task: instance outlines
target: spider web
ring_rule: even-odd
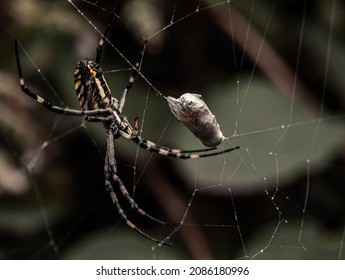
[[[172,247],[158,246],[134,232],[120,219],[105,190],[103,174],[105,135],[102,125],[89,123],[81,119],[55,115],[19,92],[14,56],[8,62],[14,69],[3,82],[1,124],[1,195],[0,234],[6,241],[0,248],[2,258],[123,259],[212,259],[344,259],[343,246],[345,231],[343,198],[344,194],[344,85],[340,70],[345,62],[342,33],[344,26],[340,15],[345,9],[341,1],[259,1],[255,0],[211,1],[50,1],[12,1],[7,14],[16,24],[6,30],[19,39],[25,80],[35,91],[56,105],[80,108],[73,87],[72,73],[77,60],[94,56],[97,44],[112,13],[111,31],[103,54],[101,65],[114,97],[119,97],[126,84],[144,39],[148,40],[140,74],[128,95],[124,111],[129,120],[139,117],[141,135],[161,145],[184,149],[204,148],[198,139],[173,117],[162,95],[177,97],[186,92],[201,93],[216,118],[226,139],[218,149],[224,149],[239,145],[241,149],[228,154],[197,160],[178,160],[151,154],[136,147],[132,142],[120,138],[114,142],[119,175],[140,207],[155,217],[173,223],[178,226],[158,225],[133,212],[124,200],[120,201],[131,220],[150,236],[174,243]]]

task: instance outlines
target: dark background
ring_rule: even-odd
[[[156,217],[176,223],[185,222],[181,227],[161,226],[131,212],[125,201],[121,201],[130,218],[147,233],[159,239],[171,234],[172,247],[157,247],[127,227],[116,212],[105,190],[103,175],[105,134],[101,125],[87,123],[77,118],[56,116],[22,93],[19,86],[14,53],[14,38],[18,38],[25,80],[32,89],[54,104],[79,109],[73,86],[73,70],[77,61],[86,57],[93,58],[100,35],[67,1],[17,1],[1,1],[0,18],[1,38],[0,53],[0,259],[152,259],[232,259],[243,258],[288,259],[343,259],[345,180],[344,111],[345,103],[343,71],[345,66],[344,43],[344,19],[345,7],[342,1],[319,0],[315,1],[233,1],[229,4],[213,1],[97,1],[97,5],[79,1],[74,3],[100,32],[104,30],[113,10],[118,17],[112,19],[109,40],[101,64],[114,96],[118,98],[128,79],[130,66],[123,56],[134,64],[144,38],[149,38],[141,71],[147,80],[138,77],[128,97],[125,113],[131,121],[138,115],[143,126],[142,135],[165,146],[187,149],[203,148],[196,138],[172,117],[164,100],[156,92],[176,97],[185,92],[201,92],[218,120],[225,135],[230,138],[221,148],[240,145],[240,150],[224,156],[188,163],[138,151],[134,144],[121,138],[115,143],[119,174],[141,208]],[[171,21],[176,22],[163,31]],[[36,71],[40,68],[44,77]]]

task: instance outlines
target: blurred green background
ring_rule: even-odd
[[[345,141],[345,81],[343,77],[345,66],[345,6],[343,1],[327,0],[308,1],[296,0],[173,1],[146,0],[142,1],[73,1],[75,7],[67,1],[20,0],[10,1],[1,1],[0,93],[0,259],[237,259],[241,258],[274,259],[345,259],[342,249],[345,232]],[[90,124],[80,119],[54,115],[20,91],[14,53],[14,37],[20,41],[20,55],[26,83],[36,92],[56,105],[79,108],[73,85],[73,71],[77,61],[86,57],[94,58],[96,47],[113,10],[116,14],[111,23],[111,29],[101,65],[114,97],[119,97],[129,78],[131,63],[135,62],[144,38],[148,39],[142,67],[143,77],[138,77],[128,97],[124,113],[132,121],[138,115],[142,129],[142,136],[165,146],[186,149],[202,148],[200,142],[172,116],[165,101],[156,91],[176,97],[185,92],[201,93],[220,124],[223,134],[228,138],[220,148],[241,145],[241,150],[222,156],[194,161],[179,161],[139,151],[133,143],[120,138],[115,144],[119,175],[142,209],[161,219],[183,224],[178,227],[157,225],[131,211],[124,201],[120,200],[130,218],[149,235],[159,239],[169,237],[172,247],[158,247],[128,228],[116,212],[105,189],[103,174],[105,134],[101,124]]]

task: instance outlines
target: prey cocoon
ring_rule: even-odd
[[[177,99],[169,96],[166,99],[171,111],[177,119],[181,122],[198,138],[199,138],[204,145],[210,147],[214,147],[222,143],[225,138],[222,133],[214,115],[211,112],[200,94],[189,93],[185,93],[178,98]]]

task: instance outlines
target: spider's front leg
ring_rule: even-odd
[[[89,122],[102,122],[104,123],[109,121],[112,119],[108,116],[85,116],[84,119]]]
[[[116,208],[119,214],[125,221],[128,226],[146,238],[160,245],[172,245],[163,241],[160,241],[146,234],[133,223],[129,220],[126,214],[122,208],[120,204],[115,191],[119,190],[133,209],[143,216],[145,216],[150,219],[163,225],[167,225],[167,223],[153,217],[140,208],[128,192],[122,181],[117,174],[116,162],[115,158],[114,145],[114,137],[112,133],[108,131],[107,134],[107,150],[106,154],[104,171],[105,177],[105,185]]]
[[[186,150],[176,149],[171,148],[158,145],[152,141],[142,138],[139,134],[139,119],[140,118],[136,117],[134,122],[134,126],[132,129],[132,133],[130,136],[126,135],[122,135],[126,138],[131,140],[136,143],[139,147],[151,152],[157,153],[161,155],[175,158],[184,159],[196,159],[206,157],[214,156],[230,152],[241,148],[238,146],[227,149],[222,150],[209,153],[206,152],[217,149],[217,147],[211,147],[203,149]]]

